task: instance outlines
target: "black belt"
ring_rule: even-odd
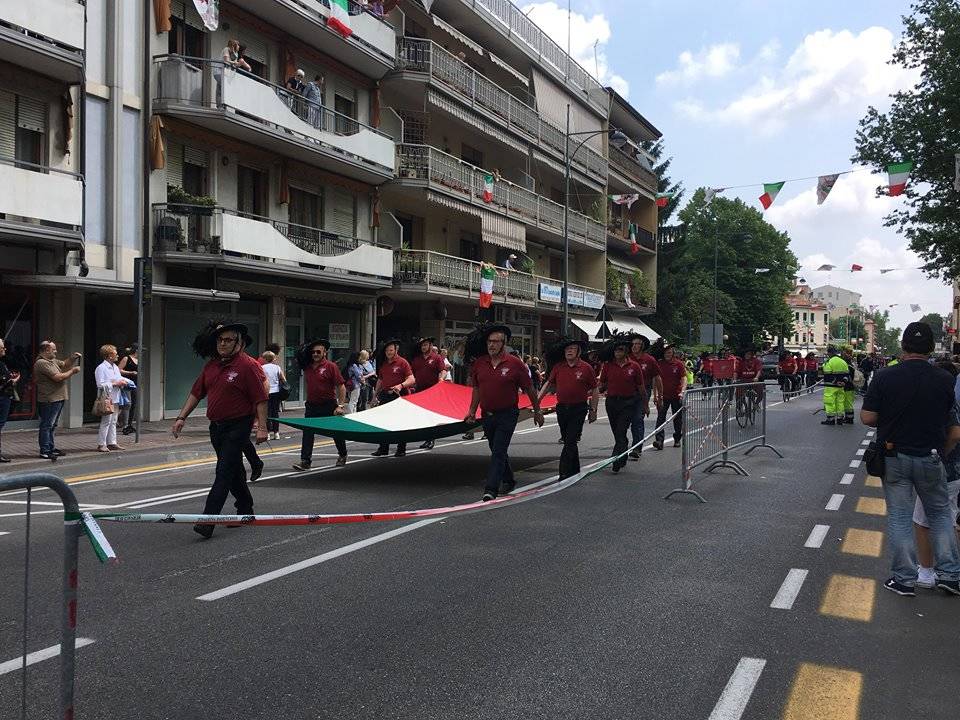
[[[895,446],[891,452],[898,454],[902,454],[914,457],[926,457],[931,455],[934,453],[934,449],[925,449],[905,448],[897,447]]]
[[[638,394],[633,395],[623,396],[607,395],[607,399],[615,399],[630,400],[638,398]]]

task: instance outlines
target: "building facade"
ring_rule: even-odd
[[[829,329],[830,315],[827,305],[815,297],[808,285],[798,285],[785,299],[793,315],[793,334],[784,338],[784,349],[794,352],[811,352],[823,353],[829,343]]]
[[[830,319],[847,318],[849,308],[860,308],[862,295],[854,291],[831,285],[824,285],[811,290],[812,297],[827,307],[830,314]]]

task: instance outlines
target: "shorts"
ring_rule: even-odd
[[[960,494],[960,480],[947,483],[950,512],[955,524],[958,514],[958,494]],[[929,529],[929,523],[924,510],[923,506],[919,497],[917,496],[914,509],[913,522],[916,524]]]

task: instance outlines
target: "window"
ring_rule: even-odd
[[[823,317],[824,318],[823,321],[825,325],[829,325],[829,314],[825,313]]]
[[[194,58],[201,58],[205,56],[204,45],[204,34],[202,30],[178,17],[171,17],[171,29],[168,34],[168,52]]]
[[[31,98],[0,90],[0,157],[17,160],[25,164],[36,165],[45,165],[47,161],[47,139],[48,129],[47,125],[48,107],[47,103]]]
[[[356,103],[353,97],[347,97],[343,95],[339,91],[335,94],[334,101],[334,108],[337,114],[336,119],[336,132],[343,135],[354,134],[359,131],[359,125],[355,122],[356,116]]]
[[[465,162],[480,168],[484,168],[484,159],[483,152],[465,143],[461,143],[461,159]]]
[[[319,229],[323,224],[323,216],[322,212],[323,200],[321,196],[295,187],[290,187],[290,199],[288,211],[288,218],[290,223]]]
[[[795,321],[798,322],[799,322],[800,317],[800,313],[798,311],[794,313],[795,315]]]
[[[460,242],[460,257],[468,260],[477,261],[481,260],[480,253],[480,244],[474,237],[461,237]]]
[[[238,188],[237,209],[240,213],[263,216],[264,203],[264,190],[266,186],[264,175],[261,171],[238,165]]]
[[[805,312],[803,312],[803,321],[806,322],[807,320],[807,313]]]

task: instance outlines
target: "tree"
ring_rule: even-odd
[[[942,315],[935,313],[928,313],[921,317],[919,321],[928,324],[932,330],[935,343],[940,343],[944,334],[944,326],[947,321]]]
[[[829,324],[830,338],[835,339],[866,338],[866,331],[863,321],[858,317],[850,315],[849,319],[842,317],[831,320]]]
[[[874,333],[874,344],[876,349],[880,352],[887,355],[894,355],[898,353],[900,348],[900,339],[901,333],[900,328],[886,328],[889,321],[889,311],[885,310],[882,312],[867,313],[866,317],[873,320],[875,324]]]
[[[910,159],[914,164],[910,182],[905,190],[906,208],[892,211],[885,221],[885,225],[899,228],[910,242],[910,247],[926,261],[923,268],[930,276],[948,279],[960,276],[960,194],[954,188],[954,153],[960,150],[960,40],[960,4],[955,0],[919,0],[912,5],[912,14],[903,18],[904,32],[891,63],[921,71],[920,80],[914,88],[896,93],[889,111],[883,114],[871,106],[860,123],[855,138],[856,152],[851,160],[884,171],[889,163]],[[877,195],[886,193],[881,187]]]
[[[664,151],[664,143],[662,139],[655,142],[644,143],[644,148],[654,158],[655,164],[653,170],[658,179],[657,188],[657,193],[673,193],[673,197],[669,199],[667,205],[663,208],[658,208],[658,226],[665,226],[671,217],[677,209],[685,193],[682,182],[673,183],[668,173],[673,157],[668,157],[661,161]]]

